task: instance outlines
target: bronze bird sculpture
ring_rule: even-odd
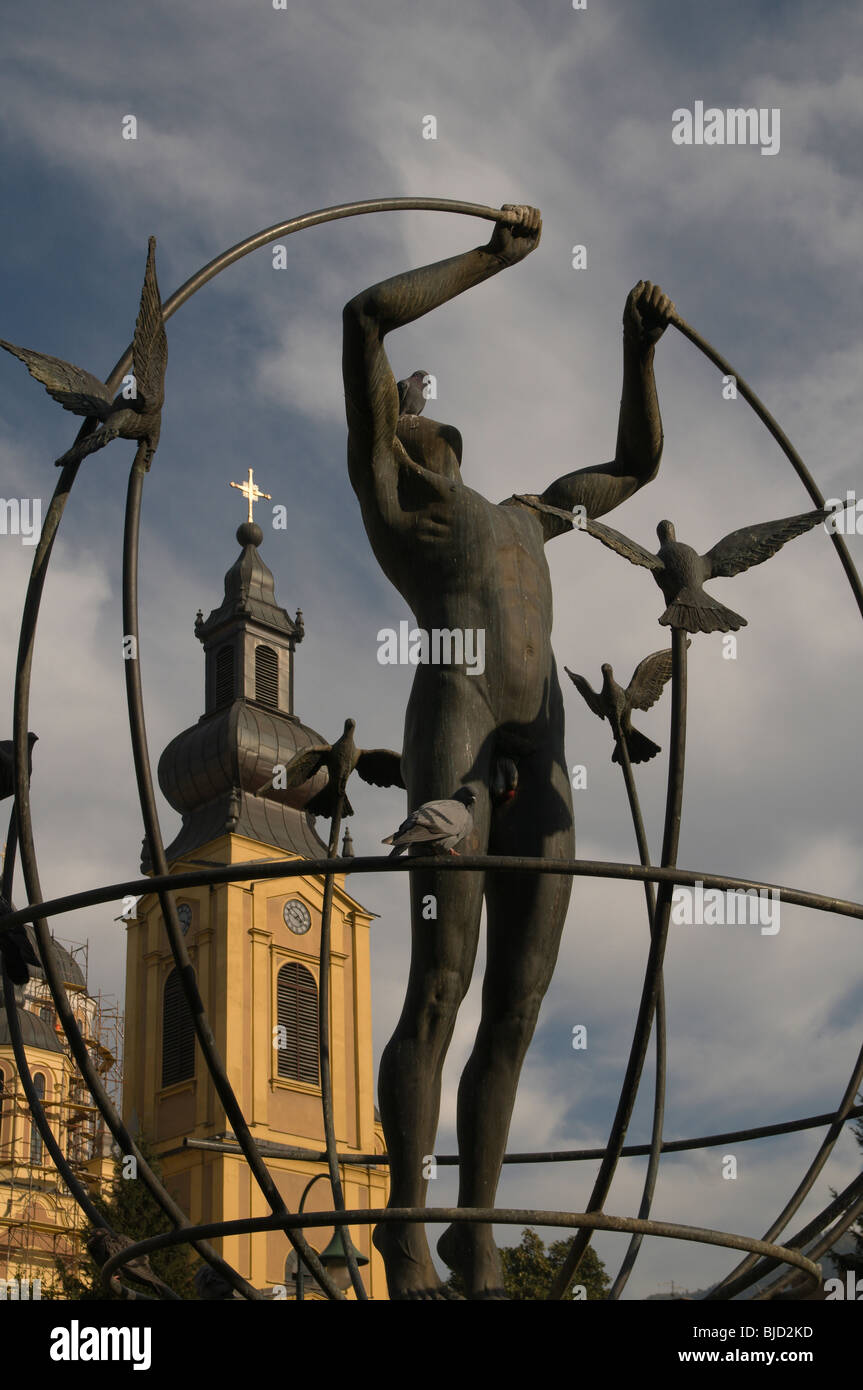
[[[817,509],[798,515],[739,529],[727,535],[703,555],[676,539],[673,523],[664,519],[656,528],[661,547],[655,555],[614,529],[591,519],[585,521],[583,529],[632,563],[650,569],[668,605],[658,622],[693,633],[737,630],[748,621],[707,594],[701,585],[709,579],[731,577],[767,560],[792,539],[811,529],[829,514],[825,509]]]
[[[8,975],[13,985],[24,986],[30,978],[29,966],[41,967],[41,961],[35,948],[34,929],[24,922],[13,927],[0,931],[0,949]],[[9,915],[16,909],[0,892],[0,927],[2,927],[2,918]]]
[[[13,740],[2,740],[0,744],[0,801],[14,794],[14,777]],[[38,740],[38,736],[31,732],[28,735],[28,781],[32,771],[32,752],[34,743]]]
[[[631,713],[633,709],[646,711],[656,703],[672,673],[672,651],[668,648],[656,652],[643,659],[636,668],[626,690],[614,680],[613,667],[609,664],[602,665],[603,685],[599,692],[594,691],[586,679],[564,667],[566,672],[593,713],[599,717],[611,721],[613,730],[618,724],[631,764],[649,761],[661,751],[660,747],[631,725]],[[621,763],[620,751],[617,742],[611,760]]]
[[[329,781],[306,805],[304,810],[333,819],[336,812],[339,797],[344,794],[348,779],[355,769],[368,784],[385,787],[394,786],[404,788],[400,767],[400,755],[388,749],[361,750],[354,745],[355,720],[347,719],[341,736],[334,745],[324,744],[309,747],[294,757],[286,766],[284,786],[290,788],[297,787],[308,781],[322,768],[327,769]],[[345,794],[342,812],[343,817],[353,815],[353,809]]]
[[[97,418],[102,422],[95,431],[79,441],[56,462],[58,466],[76,463],[117,438],[137,440],[144,465],[148,470],[159,440],[167,358],[167,342],[162,316],[162,308],[155,267],[155,237],[149,237],[145,275],[133,343],[133,382],[112,399],[104,384],[86,370],[57,358],[19,347],[0,339],[0,345],[24,363],[32,376],[43,384],[50,395],[67,410],[80,416]]]

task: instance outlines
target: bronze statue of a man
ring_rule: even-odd
[[[497,223],[489,244],[379,283],[351,300],[344,310],[343,369],[348,427],[348,468],[374,555],[424,629],[485,631],[484,670],[441,664],[418,664],[406,714],[402,768],[411,809],[468,785],[475,791],[474,828],[462,851],[566,859],[574,855],[572,803],[564,746],[564,708],[551,646],[552,594],[543,543],[561,530],[560,518],[514,499],[494,504],[465,484],[461,470],[462,441],[457,429],[416,414],[400,414],[398,387],[383,347],[383,337],[526,257],[540,243],[540,212],[519,206],[517,224]],[[572,885],[568,875],[440,873],[430,859],[411,874],[412,959],[403,1012],[380,1065],[379,1102],[391,1167],[391,1207],[423,1206],[427,1196],[424,1166],[435,1145],[444,1058],[474,966],[483,896],[487,911],[487,962],[478,1035],[458,1088],[459,1206],[493,1207],[520,1071],[555,964]],[[653,374],[654,347],[673,307],[659,288],[640,281],[625,306],[623,391],[615,456],[612,462],[566,474],[548,487],[538,499],[560,510],[582,505],[591,518],[609,512],[657,475],[663,435]],[[447,1297],[434,1267],[421,1223],[380,1224],[373,1239],[384,1257],[391,1299],[438,1299]],[[504,1298],[501,1267],[490,1225],[461,1223],[447,1229],[437,1247],[444,1261],[462,1275],[470,1298]],[[519,769],[516,795],[496,807],[489,790],[493,767],[505,757]]]

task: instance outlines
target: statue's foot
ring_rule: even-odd
[[[438,1240],[437,1250],[444,1262],[462,1278],[470,1300],[504,1300],[508,1298],[503,1285],[503,1272],[499,1253],[493,1241],[490,1226],[473,1227],[462,1223],[453,1223]]]
[[[399,1225],[395,1223],[383,1223],[374,1229],[373,1243],[384,1259],[390,1300],[445,1301],[459,1299],[461,1296],[446,1288],[441,1281],[433,1264],[423,1230],[417,1225]]]

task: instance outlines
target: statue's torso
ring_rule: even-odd
[[[415,416],[424,437],[417,449],[401,450],[396,442],[395,469],[390,468],[391,487],[383,508],[377,499],[361,496],[365,525],[378,562],[410,607],[418,626],[429,632],[436,628],[483,630],[485,671],[464,678],[478,695],[481,687],[497,719],[529,722],[537,718],[557,683],[551,654],[552,596],[541,523],[529,507],[495,504],[462,483],[455,457],[441,433],[448,428]],[[433,688],[441,673],[419,667],[417,684]],[[418,464],[420,456],[434,467]]]

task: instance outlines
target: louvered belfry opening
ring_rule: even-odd
[[[194,1077],[195,1053],[195,1034],[193,1020],[185,999],[177,969],[173,968],[167,978],[164,986],[162,1028],[162,1088]]]
[[[278,709],[278,656],[274,649],[265,645],[258,645],[255,650],[255,701],[267,708]]]
[[[232,646],[226,645],[221,648],[216,655],[215,670],[215,707],[220,708],[225,705],[231,703],[234,695],[234,650]]]
[[[291,962],[281,967],[277,979],[277,1022],[284,1030],[284,1045],[278,1049],[278,1076],[317,1085],[319,1078],[318,998],[316,982],[310,971],[300,964]]]

